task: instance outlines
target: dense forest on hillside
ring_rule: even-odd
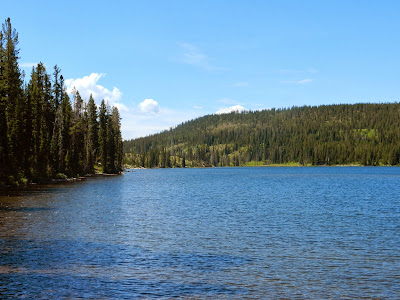
[[[23,183],[46,181],[51,178],[61,178],[86,175],[95,173],[96,169],[100,172],[109,173],[117,173],[121,171],[123,154],[120,127],[120,116],[117,108],[111,108],[103,101],[98,109],[92,96],[86,103],[75,89],[73,93],[72,102],[66,91],[64,80],[59,68],[55,65],[52,76],[48,74],[44,64],[40,63],[32,69],[32,73],[28,82],[24,82],[24,76],[19,67],[18,33],[12,27],[8,18],[3,25],[0,34],[0,185],[16,185]]]
[[[208,115],[182,124],[171,130],[150,136],[124,142],[124,163],[138,167],[175,167],[267,165],[274,164],[311,165],[400,165],[400,103],[391,104],[365,104],[292,107],[285,109],[277,109],[249,112],[214,115]]]

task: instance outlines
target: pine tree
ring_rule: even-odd
[[[21,138],[23,130],[24,99],[22,89],[22,79],[21,72],[18,65],[19,54],[18,43],[18,34],[11,24],[9,17],[2,26],[2,48],[1,53],[2,101],[2,106],[6,109],[5,117],[7,124],[7,132],[8,146],[5,148],[8,153],[7,158],[7,163],[4,171],[14,177],[12,181],[19,178],[26,149]]]
[[[113,107],[111,118],[112,127],[113,131],[113,139],[114,157],[110,158],[114,166],[112,171],[115,173],[122,171],[123,149],[122,137],[120,129],[121,125],[121,120],[118,109],[117,107]]]
[[[27,176],[39,179],[48,177],[49,152],[50,152],[49,137],[51,129],[51,123],[45,118],[51,116],[51,84],[45,68],[43,64],[39,63],[37,67],[33,69],[30,82],[27,89],[27,107],[29,108],[25,117],[25,141],[30,147],[27,166],[25,173]]]
[[[8,147],[9,149],[7,118],[6,112],[7,102],[5,87],[4,70],[4,57],[3,38],[3,34],[0,30],[0,182],[5,182],[8,174],[8,170],[7,165],[9,158],[9,156]]]
[[[53,96],[54,101],[53,105],[55,109],[57,109],[62,100],[63,88],[63,79],[61,74],[61,70],[56,64],[54,67],[53,77],[54,79],[53,86],[53,90],[54,98]]]
[[[45,131],[44,129],[41,141],[41,153],[43,153],[43,160],[41,163],[42,167],[41,168],[42,176],[50,177],[52,176],[51,169],[52,171],[51,164],[52,159],[51,154],[51,143],[54,124],[55,110],[53,106],[54,100],[52,92],[52,86],[51,81],[49,76],[46,72],[44,75],[44,85],[43,90],[44,102],[44,121]]]
[[[100,161],[103,169],[103,173],[108,173],[107,164],[108,159],[107,144],[107,130],[108,116],[107,107],[105,102],[103,98],[100,106],[99,113],[99,151]]]
[[[71,153],[70,158],[70,168],[73,176],[82,175],[84,171],[84,165],[86,153],[84,144],[86,127],[84,120],[83,104],[83,100],[80,95],[78,91],[74,87],[73,94],[73,101],[74,105],[73,110],[73,118],[70,130],[71,138],[71,142],[70,149]]]
[[[64,91],[61,104],[60,102],[61,114],[61,119],[59,131],[59,151],[58,155],[59,155],[60,168],[61,172],[71,176],[73,173],[73,162],[71,154],[71,137],[70,132],[72,117],[72,108],[68,94]]]
[[[122,140],[120,128],[120,117],[117,109],[110,110],[103,100],[99,115],[92,95],[86,106],[78,91],[73,92],[73,108],[64,85],[64,80],[59,68],[55,65],[53,85],[42,62],[33,68],[28,85],[23,84],[24,73],[20,71],[18,64],[19,55],[18,42],[18,36],[8,17],[0,32],[0,185],[17,183],[26,179],[38,182],[53,177],[58,173],[63,173],[69,176],[74,176],[86,173],[94,173],[94,166],[100,158],[104,172],[117,173],[122,169]]]
[[[114,139],[115,133],[113,123],[110,115],[109,114],[109,110],[107,110],[107,127],[106,150],[106,154],[107,152],[105,166],[106,173],[116,173],[115,166],[114,161],[115,163],[116,153],[115,141]]]
[[[62,117],[62,111],[60,105],[62,101],[63,95],[63,77],[60,73],[60,69],[56,66],[54,67],[53,80],[53,85],[52,94],[53,92],[52,110],[54,114],[53,123],[53,128],[51,136],[50,152],[51,154],[51,166],[53,175],[65,171],[61,169],[60,153],[60,136]]]
[[[94,100],[91,94],[86,108],[87,118],[87,126],[86,151],[86,158],[85,169],[86,173],[91,174],[95,173],[94,166],[97,161],[98,150],[99,146],[99,135],[98,137],[99,125],[97,119],[98,118],[97,107]]]

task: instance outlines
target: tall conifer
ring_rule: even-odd
[[[8,169],[7,166],[9,154],[8,151],[9,145],[8,134],[7,117],[6,112],[7,102],[5,86],[4,71],[4,61],[3,34],[0,30],[0,182],[5,181],[8,173]]]
[[[121,125],[121,120],[118,109],[117,107],[113,107],[112,112],[111,119],[113,130],[113,135],[114,133],[113,140],[114,156],[115,157],[111,158],[114,165],[113,170],[114,174],[115,173],[122,171],[123,149],[122,137],[120,129]]]
[[[120,130],[120,118],[117,109],[111,110],[103,100],[99,114],[92,94],[86,106],[78,91],[73,92],[73,107],[64,84],[64,79],[58,66],[54,67],[54,77],[52,83],[42,62],[33,68],[29,82],[26,86],[22,84],[24,75],[20,70],[18,64],[19,55],[18,42],[18,35],[8,18],[3,25],[0,31],[0,185],[17,183],[24,178],[38,182],[43,179],[47,179],[59,173],[63,173],[70,176],[87,173],[94,173],[94,166],[100,159],[104,172],[117,172],[121,169],[122,153],[122,140]]]
[[[99,148],[100,160],[103,170],[104,174],[108,172],[107,165],[108,156],[107,149],[107,130],[108,116],[107,107],[105,102],[103,98],[99,110]]]
[[[87,127],[86,150],[86,172],[90,174],[94,172],[94,165],[97,161],[97,157],[99,150],[98,151],[99,145],[99,136],[98,138],[99,125],[97,119],[98,118],[97,107],[93,98],[92,94],[91,94],[86,108],[87,112]]]
[[[23,124],[24,102],[22,88],[22,78],[18,63],[19,56],[18,41],[18,34],[11,24],[10,18],[8,18],[2,26],[2,43],[1,66],[3,94],[3,105],[5,105],[6,113],[5,115],[7,123],[7,135],[9,144],[8,151],[8,162],[6,168],[6,172],[13,175],[15,180],[19,178],[22,166],[21,163],[23,161],[25,149],[21,138],[23,131]]]
[[[82,175],[84,171],[84,165],[85,157],[86,153],[84,145],[84,138],[86,129],[84,117],[83,106],[83,100],[80,95],[79,92],[74,89],[73,94],[73,100],[74,104],[73,111],[73,117],[71,130],[71,169],[73,176],[78,174]]]

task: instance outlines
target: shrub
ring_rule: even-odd
[[[67,179],[67,176],[63,173],[57,173],[55,177],[57,179]]]

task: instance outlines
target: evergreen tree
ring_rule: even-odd
[[[105,172],[108,173],[116,173],[115,163],[116,153],[115,137],[115,133],[113,124],[113,120],[112,119],[110,114],[109,116],[109,110],[107,110],[107,116],[106,137],[106,151]]]
[[[62,110],[60,105],[63,99],[63,92],[64,88],[63,85],[64,81],[62,75],[60,75],[60,69],[56,66],[54,67],[53,80],[53,97],[52,108],[54,113],[53,130],[51,136],[51,143],[50,147],[51,155],[52,174],[63,172],[62,163],[60,160],[60,152],[62,152],[60,141],[60,136],[62,120]]]
[[[69,175],[73,175],[73,165],[71,149],[71,139],[70,130],[72,122],[72,108],[70,100],[68,94],[64,91],[62,99],[60,106],[61,116],[59,132],[59,154],[58,152],[59,159],[59,163],[60,171]]]
[[[98,118],[97,107],[91,93],[86,109],[87,113],[87,127],[86,150],[86,163],[85,165],[86,173],[90,174],[94,173],[94,166],[97,161],[97,157],[99,145],[99,135],[98,137],[99,125],[97,119]]]
[[[85,142],[86,126],[84,118],[83,104],[83,100],[78,92],[75,88],[73,91],[73,101],[74,105],[73,110],[73,118],[70,130],[71,137],[70,152],[71,150],[70,161],[70,167],[72,175],[82,175],[84,171],[84,163],[86,160],[86,154],[84,142]]]
[[[2,105],[6,112],[5,117],[7,124],[7,134],[8,144],[5,148],[7,153],[7,163],[5,167],[5,172],[13,176],[16,180],[20,177],[20,173],[22,168],[22,164],[26,150],[21,137],[23,133],[23,127],[24,101],[22,87],[22,81],[21,72],[18,65],[19,54],[18,43],[18,34],[11,24],[9,17],[2,26],[1,72],[2,90]]]
[[[62,100],[63,90],[63,78],[61,74],[61,69],[56,65],[54,66],[53,79],[54,77],[53,88],[54,100],[53,105],[55,109],[57,109]]]
[[[120,127],[120,117],[117,109],[109,109],[103,100],[98,119],[98,112],[92,95],[86,106],[78,91],[73,92],[73,108],[64,85],[64,80],[59,68],[55,65],[52,82],[42,62],[33,68],[28,85],[23,85],[24,74],[20,71],[18,64],[19,55],[18,42],[18,35],[8,18],[3,25],[0,34],[0,185],[18,184],[18,182],[27,180],[38,182],[54,177],[58,173],[62,173],[72,176],[88,173],[94,173],[94,166],[100,156],[104,172],[117,173],[122,169],[123,148]]]
[[[151,136],[124,142],[125,162],[131,164],[138,162],[140,157],[150,157],[153,152],[160,152],[161,163],[157,164],[154,160],[147,160],[152,163],[150,167],[169,167],[162,154],[164,148],[170,148],[171,140],[174,145],[174,154],[178,163],[184,159],[187,166],[236,166],[249,164],[256,165],[290,163],[306,165],[327,165],[350,164],[375,165],[399,165],[400,141],[400,124],[398,120],[400,113],[400,103],[390,104],[366,104],[294,107],[285,109],[275,109],[260,111],[206,116],[183,123],[172,130]],[[169,164],[174,165],[174,158]]]
[[[103,170],[104,173],[106,173],[110,170],[107,169],[108,154],[107,147],[107,130],[108,116],[107,107],[105,102],[103,98],[100,106],[99,113],[99,148],[100,160]]]
[[[6,109],[7,109],[7,101],[5,85],[4,72],[4,61],[3,34],[0,30],[0,182],[5,182],[9,171],[7,165],[9,158],[9,150],[8,129]]]
[[[29,178],[36,178],[38,179],[49,176],[48,171],[50,146],[49,143],[49,134],[52,129],[51,124],[47,119],[51,114],[51,90],[50,88],[51,84],[43,64],[39,63],[36,68],[34,68],[31,75],[31,79],[27,88],[27,105],[28,109],[25,118],[25,137],[24,139],[30,150],[25,169],[25,175]]]
[[[112,139],[113,141],[111,146],[113,153],[114,151],[113,156],[110,156],[111,163],[113,164],[112,172],[115,173],[122,171],[123,152],[123,148],[122,137],[120,129],[121,125],[121,120],[118,109],[117,107],[113,107],[111,116],[110,121],[112,129],[112,135],[113,133]]]

